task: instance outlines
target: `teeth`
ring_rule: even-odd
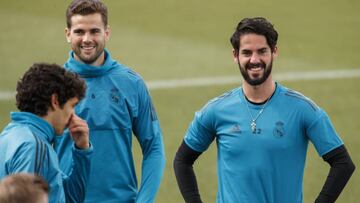
[[[254,67],[250,68],[250,70],[261,70],[263,68],[261,67]]]
[[[89,50],[95,48],[95,46],[81,46],[82,50],[83,49]]]

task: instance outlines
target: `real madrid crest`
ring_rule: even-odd
[[[285,134],[284,123],[281,121],[279,121],[275,123],[275,127],[273,131],[273,135],[276,137],[280,138],[284,136],[285,136]]]

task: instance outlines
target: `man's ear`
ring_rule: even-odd
[[[279,51],[277,46],[275,46],[273,51],[273,55],[275,59],[278,55]]]
[[[105,29],[105,40],[108,41],[109,41],[110,38],[111,30],[109,25],[107,25]]]
[[[233,54],[233,59],[236,64],[240,63],[239,62],[239,57],[238,59],[239,52],[237,50],[234,49],[232,50]]]
[[[59,108],[60,106],[58,101],[58,97],[57,94],[52,94],[51,97],[51,104],[50,106],[51,110],[55,110]]]
[[[70,36],[71,32],[70,28],[67,28],[66,26],[65,31],[65,36],[68,43],[72,42],[71,41]]]

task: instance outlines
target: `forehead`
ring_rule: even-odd
[[[245,34],[240,37],[240,41],[239,46],[240,44],[240,50],[245,49],[255,49],[270,48],[265,37],[265,36],[252,33],[248,33],[250,34]]]
[[[101,28],[105,27],[104,23],[102,20],[101,14],[97,13],[93,13],[95,14],[83,15],[77,14],[72,16],[70,20],[71,20],[71,28],[74,29],[82,29]]]

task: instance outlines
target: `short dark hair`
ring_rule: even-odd
[[[262,35],[266,38],[267,42],[267,43],[272,51],[273,52],[277,43],[278,35],[277,31],[276,31],[271,23],[266,19],[262,17],[255,17],[253,18],[245,18],[240,21],[237,26],[235,31],[232,36],[231,35],[230,41],[235,51],[238,52],[240,47],[240,37],[245,34],[255,33],[254,34]]]
[[[106,5],[99,0],[73,0],[71,4],[68,7],[66,11],[66,16],[67,28],[71,28],[71,17],[78,14],[81,15],[88,15],[97,13],[101,14],[102,20],[105,26],[109,25],[108,24],[108,13]]]
[[[86,86],[84,81],[75,73],[69,72],[62,67],[56,64],[38,63],[34,63],[17,83],[16,105],[20,111],[33,113],[39,116],[43,116],[47,115],[48,110],[51,105],[51,96],[56,93],[60,107],[62,107],[69,99],[77,97],[80,101],[85,96]]]
[[[7,176],[0,182],[0,203],[31,203],[38,202],[43,195],[49,195],[49,185],[44,179],[39,176],[31,174],[23,173],[20,173]]]

